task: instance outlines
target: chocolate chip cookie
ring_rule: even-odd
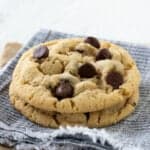
[[[31,106],[37,109],[45,111],[50,111],[61,113],[83,113],[99,111],[106,109],[115,107],[116,105],[124,103],[127,99],[131,97],[136,89],[138,89],[140,81],[140,74],[134,61],[127,51],[123,48],[119,46],[106,41],[100,41],[93,37],[88,37],[86,38],[80,38],[62,39],[43,43],[30,49],[23,54],[15,68],[10,86],[9,94],[11,100],[15,95],[19,101],[23,100]]]
[[[36,123],[46,127],[58,128],[60,126],[65,126],[69,125],[74,126],[74,125],[85,126],[92,127],[90,128],[97,127],[102,127],[111,125],[116,123],[125,118],[134,111],[136,105],[138,100],[138,96],[139,96],[138,90],[135,90],[133,94],[130,98],[126,99],[125,103],[120,104],[108,109],[94,112],[86,113],[82,113],[66,114],[68,113],[63,114],[55,112],[45,112],[39,109],[37,109],[14,95],[11,100],[11,102],[17,110],[18,110],[25,116],[30,120]]]

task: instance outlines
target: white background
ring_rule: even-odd
[[[64,32],[82,34],[98,36],[102,38],[117,40],[133,42],[140,43],[150,43],[150,0],[0,0],[0,50],[6,41],[18,41],[24,43],[37,31],[41,28],[47,28],[56,30]]]

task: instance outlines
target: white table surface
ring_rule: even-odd
[[[73,33],[91,35],[97,36],[108,39],[118,40],[131,42],[142,43],[150,43],[150,0],[0,0],[0,50],[7,41],[19,41],[24,43],[37,31],[41,28],[47,28],[69,33]]]

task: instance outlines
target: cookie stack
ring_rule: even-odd
[[[60,39],[43,43],[30,49],[23,54],[15,68],[10,86],[9,94],[12,105],[30,120],[43,126],[56,128],[60,126],[73,125],[79,125],[91,127],[101,127],[110,125],[118,122],[129,115],[134,109],[137,104],[139,97],[139,92],[140,74],[134,61],[127,51],[119,46],[106,41],[100,41],[94,37],[88,37],[84,39],[82,38]]]

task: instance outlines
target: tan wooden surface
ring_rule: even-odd
[[[0,150],[14,150],[11,148],[7,148],[3,146],[0,145]]]

